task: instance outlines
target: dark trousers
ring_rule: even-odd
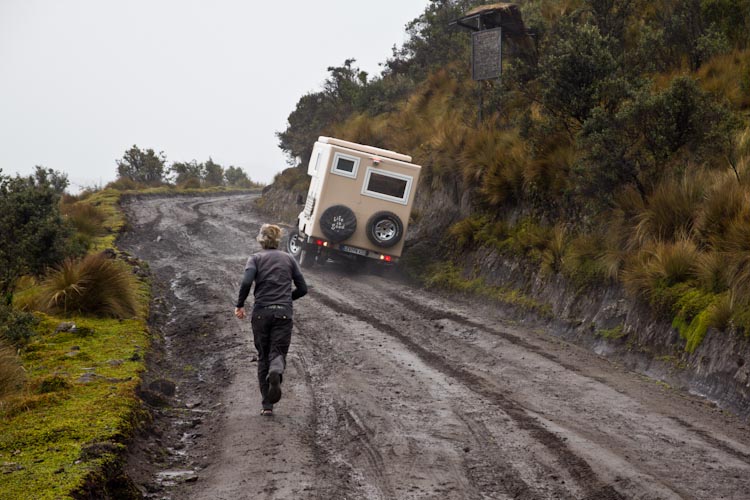
[[[258,378],[262,399],[262,405],[264,409],[272,409],[273,405],[268,402],[268,373],[274,373],[283,374],[286,364],[286,356],[289,349],[292,333],[292,315],[290,310],[282,309],[261,309],[252,311],[252,326],[255,346],[258,353]]]

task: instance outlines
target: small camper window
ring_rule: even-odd
[[[408,201],[413,177],[370,167],[368,167],[363,187],[362,194],[373,197],[406,205]]]
[[[331,172],[335,174],[352,178],[356,178],[360,160],[356,157],[347,155],[340,153],[336,153],[334,156]]]

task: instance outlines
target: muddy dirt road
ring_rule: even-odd
[[[507,320],[494,307],[424,291],[397,280],[367,275],[349,275],[335,263],[305,272],[311,294],[295,303],[295,329],[281,399],[272,418],[261,417],[250,322],[233,318],[233,305],[247,256],[259,248],[254,238],[262,221],[252,207],[252,195],[208,198],[147,198],[130,202],[131,231],[119,245],[150,263],[154,275],[156,324],[163,337],[151,358],[147,395],[166,404],[155,409],[154,429],[134,445],[128,471],[148,498],[189,499],[631,499],[750,499],[750,433],[744,423],[705,402],[641,377],[538,329],[521,326]],[[172,393],[160,379],[175,381],[177,393]]]

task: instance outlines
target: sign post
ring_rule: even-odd
[[[480,6],[473,8],[462,17],[451,22],[450,25],[466,29],[472,32],[472,79],[479,83],[479,111],[478,115],[480,126],[482,121],[484,81],[497,79],[501,77],[502,69],[502,55],[503,37],[510,43],[511,50],[517,51],[519,47],[531,48],[529,34],[524,25],[520,9],[517,5],[510,3],[495,3]]]
[[[472,33],[472,76],[473,80],[477,81],[500,78],[502,71],[502,28],[497,28],[478,31]]]

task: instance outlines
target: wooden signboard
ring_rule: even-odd
[[[502,44],[502,35],[501,28],[493,28],[472,33],[472,76],[473,80],[482,80],[495,79],[500,77],[502,68],[502,56],[501,52]]]

